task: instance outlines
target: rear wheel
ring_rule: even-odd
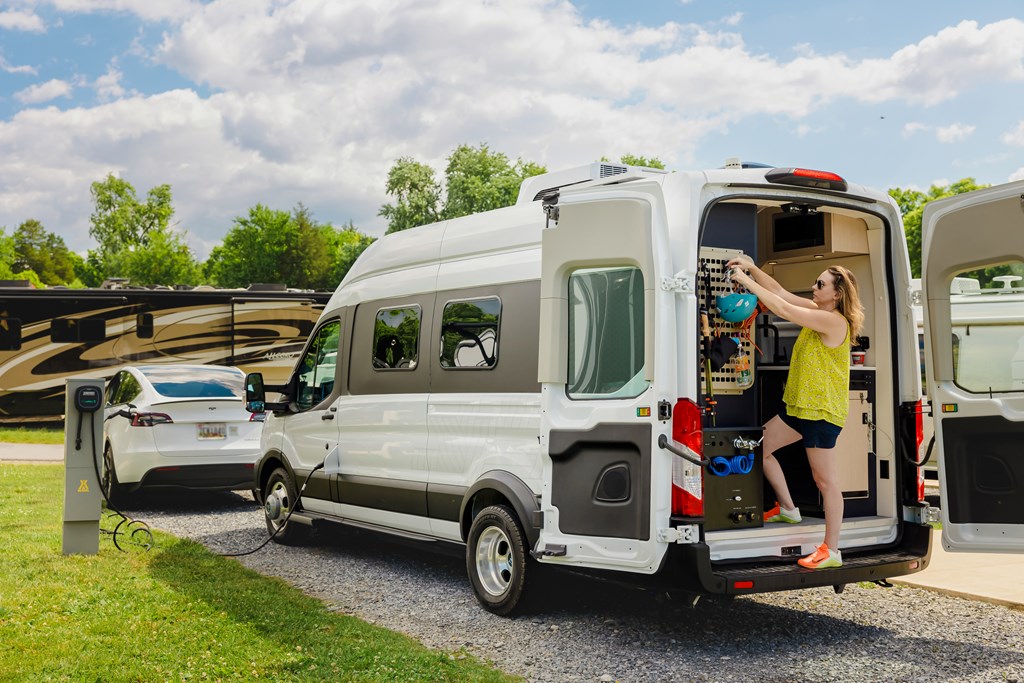
[[[295,545],[307,540],[310,528],[289,519],[289,514],[298,502],[297,488],[289,472],[284,467],[279,467],[271,473],[263,492],[263,505],[268,532],[272,534],[275,542],[286,545]]]
[[[103,469],[101,473],[101,480],[100,485],[109,506],[115,509],[124,503],[126,498],[126,488],[119,484],[114,463],[114,459],[111,447],[107,445],[104,452],[103,461]]]
[[[482,606],[493,614],[504,615],[512,613],[520,604],[523,594],[527,569],[527,554],[524,534],[519,523],[511,509],[503,505],[486,507],[474,518],[467,541],[467,569],[474,593]]]

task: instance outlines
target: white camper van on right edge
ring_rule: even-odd
[[[921,386],[908,257],[898,209],[886,194],[848,183],[835,173],[797,168],[752,167],[737,162],[716,170],[674,173],[603,163],[525,180],[515,206],[384,236],[363,254],[330,299],[288,384],[264,387],[260,374],[248,376],[247,403],[268,412],[255,476],[269,528],[279,543],[298,543],[316,524],[342,523],[410,537],[464,544],[471,588],[484,609],[511,614],[529,594],[535,563],[607,572],[696,594],[735,595],[886,579],[923,570],[929,563],[931,527],[917,456],[922,436]],[[991,264],[1024,260],[1024,182],[929,204],[925,216],[925,333],[942,481],[944,543],[951,549],[1024,552],[1024,390],[1011,385],[985,388],[960,383],[950,334],[949,291],[953,276]],[[850,414],[837,445],[845,505],[841,568],[808,570],[795,563],[822,541],[824,524],[821,502],[799,443],[776,452],[804,518],[798,524],[764,524],[763,513],[775,503],[763,480],[760,426],[779,411],[795,336],[790,328],[765,314],[738,324],[724,321],[716,307],[717,295],[731,291],[723,266],[737,254],[747,254],[791,292],[807,292],[826,264],[842,264],[856,275],[867,315],[849,385]],[[739,340],[739,354],[711,364],[706,342],[719,335]]]

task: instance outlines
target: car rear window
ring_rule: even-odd
[[[232,369],[220,368],[184,368],[170,366],[155,368],[140,368],[140,370],[152,384],[157,393],[168,398],[240,398],[244,396],[243,382],[244,378],[242,374]]]

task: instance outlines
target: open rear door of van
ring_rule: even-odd
[[[1024,326],[1019,315],[992,315],[983,320],[961,320],[951,313],[950,286],[954,276],[978,278],[982,288],[1004,288],[1008,294],[1020,289],[1012,283],[1024,284],[1013,275],[1024,275],[1024,182],[1016,182],[928,203],[922,220],[924,314],[926,342],[925,357],[938,453],[944,548],[954,551],[1024,552]]]

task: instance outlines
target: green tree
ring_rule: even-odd
[[[113,275],[130,278],[131,284],[144,286],[157,285],[196,285],[202,281],[202,270],[191,250],[180,236],[168,230],[155,230],[150,232],[146,245],[122,250],[110,255],[107,265]]]
[[[893,188],[889,190],[889,194],[897,204],[902,215],[913,277],[921,277],[922,269],[922,219],[924,207],[930,201],[984,188],[989,185],[978,185],[973,178],[964,178],[947,186],[932,185],[926,193],[911,189]]]
[[[442,220],[508,206],[515,203],[523,179],[546,172],[545,168],[535,163],[518,159],[512,164],[504,153],[491,151],[484,142],[476,147],[461,144],[449,155],[445,173],[446,194],[442,204],[440,187],[433,169],[408,157],[399,158],[389,171],[386,192],[395,198],[395,203],[382,205],[379,214],[388,220],[387,234]]]
[[[13,234],[14,244],[17,259],[25,263],[38,274],[40,280],[47,285],[58,285],[71,284],[75,278],[75,262],[82,259],[67,248],[62,238],[55,234],[48,232],[38,220],[30,219],[22,223]]]
[[[16,254],[13,236],[6,235],[6,228],[0,228],[0,280],[9,280],[14,279],[14,273],[13,269],[16,259]]]
[[[448,219],[509,206],[515,203],[523,179],[546,172],[545,168],[537,164],[519,159],[512,165],[505,154],[491,151],[487,145],[482,143],[478,148],[463,144],[456,148],[449,157],[445,173],[447,193],[442,217]]]
[[[356,228],[353,222],[349,221],[343,228],[335,233],[333,246],[331,250],[333,255],[331,269],[331,285],[327,288],[334,288],[342,281],[356,260],[375,239],[366,235]]]
[[[395,198],[395,204],[384,204],[377,214],[386,218],[388,223],[387,234],[435,222],[440,218],[439,206],[441,189],[435,177],[434,170],[425,164],[416,161],[409,157],[401,157],[394,163],[389,171],[386,186],[386,192]]]
[[[289,286],[306,289],[333,288],[337,283],[332,280],[334,230],[332,226],[318,224],[307,209],[300,204],[291,212],[271,209],[258,203],[245,217],[236,217],[222,244],[213,249],[206,264],[206,274],[217,285],[227,287],[244,287],[254,283],[283,283]]]
[[[91,183],[91,192],[94,202],[94,211],[90,218],[90,235],[98,242],[101,254],[113,253],[127,247],[146,244],[150,233],[166,230],[174,212],[171,202],[171,187],[166,184],[149,189],[145,203],[140,201],[133,186],[125,180],[109,174],[104,180]]]

